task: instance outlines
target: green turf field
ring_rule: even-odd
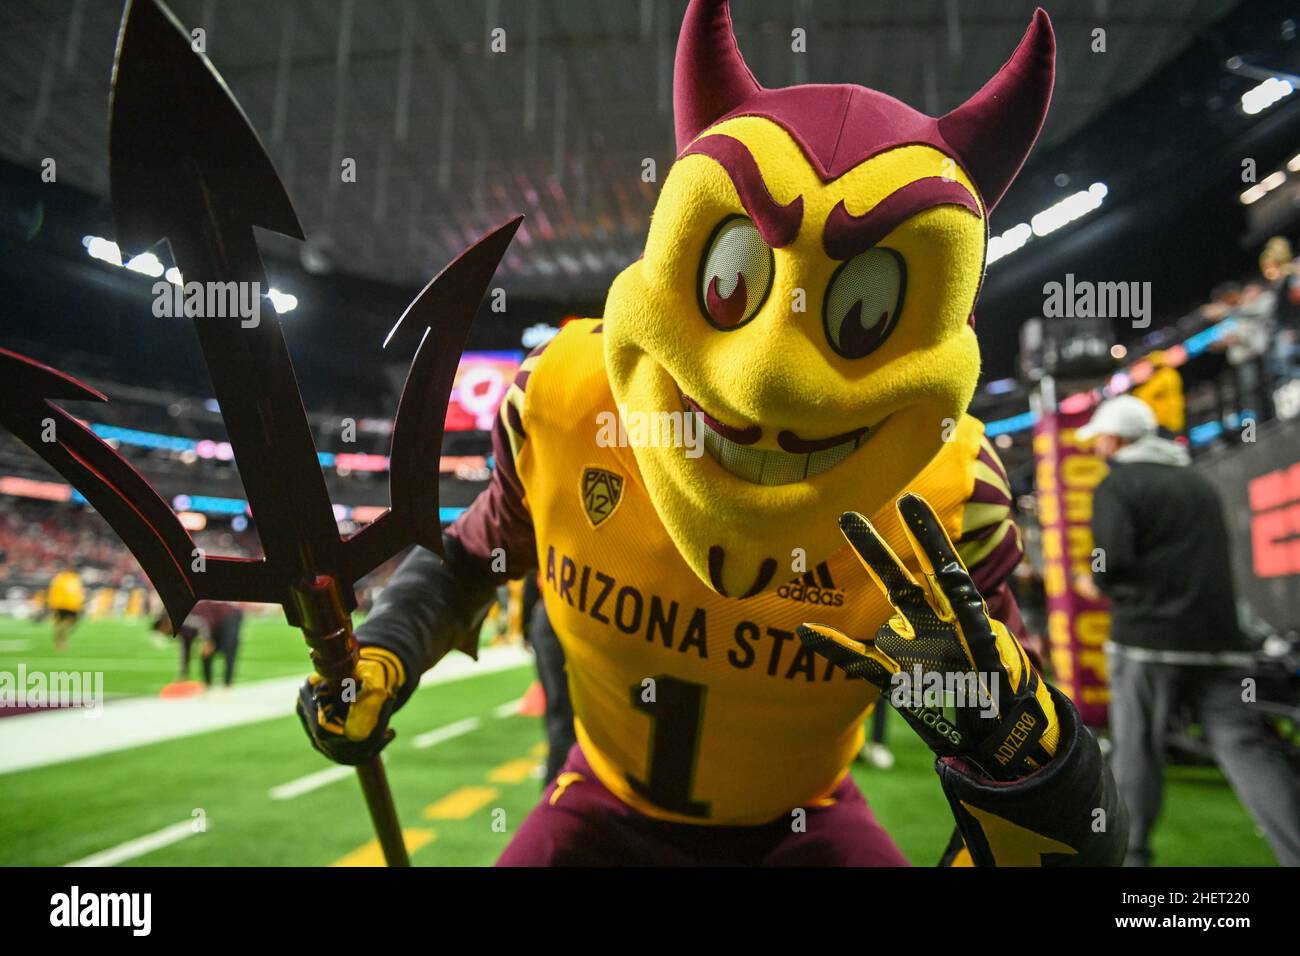
[[[179,652],[175,641],[151,631],[147,620],[107,620],[82,621],[72,633],[66,653],[55,652],[49,624],[0,618],[0,669],[13,670],[20,662],[35,670],[87,670],[104,671],[106,699],[157,693],[164,685],[178,679]],[[238,678],[242,682],[289,676],[302,672],[307,653],[302,637],[274,617],[260,616],[247,619],[238,656]],[[191,680],[202,677],[196,650],[190,669]],[[218,660],[216,673],[220,678],[221,664]]]
[[[202,816],[203,830],[130,860],[127,866],[308,865],[376,861],[366,814],[355,781],[344,778],[290,799],[271,799],[271,789],[332,766],[308,747],[295,717],[286,716],[0,776],[4,809],[0,817],[0,865],[63,865]],[[427,687],[416,694],[394,722],[400,736],[385,752],[395,797],[417,865],[489,865],[537,798],[540,784],[531,775],[543,736],[540,719],[494,715],[496,708],[518,698],[532,681],[531,668],[522,667]],[[55,656],[45,627],[0,619],[0,668],[103,669],[107,696],[153,695],[175,676],[176,650],[171,644],[156,647],[146,627],[128,622],[86,622],[73,633],[70,652]],[[1157,861],[1169,865],[1269,865],[1273,858],[1221,776],[1212,768],[1172,768],[1166,810],[1155,844]],[[890,723],[890,740],[899,761],[890,771],[859,768],[854,772],[879,817],[913,863],[928,864],[939,856],[952,823],[924,748],[896,718]],[[248,621],[237,677],[241,683],[303,674],[306,657],[300,637],[271,617]],[[414,746],[417,735],[477,718],[478,726],[424,750]],[[0,752],[6,745],[10,719],[0,719]]]

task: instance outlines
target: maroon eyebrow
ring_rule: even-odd
[[[803,209],[802,195],[783,205],[779,204],[770,193],[752,154],[742,142],[724,134],[712,134],[699,139],[682,153],[680,158],[690,155],[703,155],[712,158],[721,165],[731,179],[742,204],[757,228],[762,239],[770,248],[781,248],[794,242],[802,219]]]
[[[823,247],[829,257],[836,260],[847,260],[875,245],[906,219],[926,209],[941,205],[957,205],[965,208],[978,217],[981,212],[976,200],[966,188],[957,181],[940,177],[927,177],[906,184],[885,197],[865,214],[858,216],[849,213],[844,200],[840,201],[827,217],[823,233]]]

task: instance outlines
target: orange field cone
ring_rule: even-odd
[[[171,682],[165,685],[160,692],[160,697],[167,699],[176,699],[190,697],[203,693],[205,689],[205,685],[201,681],[193,680]]]
[[[530,687],[526,690],[520,702],[518,714],[522,716],[541,717],[545,712],[546,701],[544,691],[540,681],[534,681]]]

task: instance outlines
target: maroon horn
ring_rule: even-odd
[[[691,0],[683,22],[676,51],[674,75],[674,113],[677,149],[680,153],[700,132],[762,89],[740,55],[735,38],[727,0]]]
[[[983,88],[963,104],[938,120],[942,138],[957,152],[963,165],[970,173],[990,210],[997,203],[1019,171],[1038,137],[1048,108],[1054,83],[1055,41],[1049,17],[1043,9],[1039,8],[1019,45],[1008,61]]]

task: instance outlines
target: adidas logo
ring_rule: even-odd
[[[845,590],[837,588],[833,581],[827,564],[823,561],[813,569],[777,588],[776,593],[781,598],[807,604],[829,607],[838,607],[843,605],[845,598]]]

